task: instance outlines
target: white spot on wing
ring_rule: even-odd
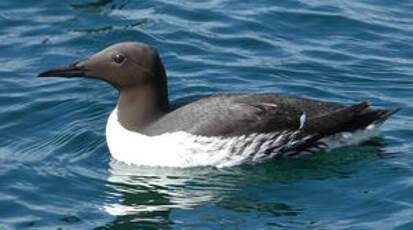
[[[299,129],[302,129],[304,127],[306,120],[306,113],[305,112],[301,115],[300,120],[300,124]]]
[[[264,105],[270,107],[278,107],[278,105],[273,103],[261,103],[259,104]]]

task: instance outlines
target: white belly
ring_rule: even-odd
[[[180,167],[209,166],[224,167],[236,165],[247,162],[251,163],[264,161],[275,157],[280,154],[279,150],[287,145],[291,145],[298,140],[293,140],[294,132],[288,132],[265,134],[253,134],[245,136],[225,138],[215,137],[202,137],[183,132],[166,133],[158,136],[148,136],[138,133],[130,131],[122,127],[118,121],[116,108],[110,115],[106,127],[106,134],[107,144],[111,154],[114,159],[130,164],[153,166]],[[371,137],[377,133],[375,127],[369,127],[364,132],[352,133],[341,133],[325,139],[330,148],[335,148],[345,145],[354,144]],[[275,150],[270,154],[264,151],[271,147]]]

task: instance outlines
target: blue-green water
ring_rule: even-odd
[[[208,1],[132,1],[122,0],[21,1],[1,0],[0,8],[0,229],[324,229],[413,229],[413,68],[413,1],[341,1],[301,0],[273,1],[265,0],[245,2],[220,0]],[[113,162],[106,146],[104,128],[107,118],[116,101],[116,92],[103,82],[81,79],[35,79],[35,74],[50,67],[79,60],[114,43],[129,40],[149,43],[158,49],[169,76],[170,97],[174,102],[208,94],[237,92],[254,93],[277,93],[297,95],[346,104],[367,100],[377,108],[403,107],[401,111],[385,123],[379,136],[374,141],[305,159],[276,161],[263,164],[220,169],[211,167],[186,169],[132,167]]]

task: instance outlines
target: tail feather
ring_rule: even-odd
[[[399,107],[397,107],[391,110],[382,110],[382,112],[379,117],[379,118],[373,121],[372,124],[380,124],[384,122],[388,118],[392,115],[396,113],[402,108]]]
[[[304,132],[311,134],[312,133],[318,133],[322,135],[322,136],[326,136],[331,135],[338,132],[344,131],[345,127],[345,124],[350,123],[360,114],[368,108],[369,104],[366,102],[362,102],[357,104],[341,108],[332,112],[315,117],[309,119],[306,126],[304,128]]]
[[[397,107],[391,110],[366,110],[359,114],[350,121],[345,124],[343,132],[344,131],[352,132],[357,130],[362,129],[372,124],[375,125],[379,125],[381,124],[392,115],[400,110],[401,109]]]

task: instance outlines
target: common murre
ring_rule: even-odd
[[[208,96],[182,105],[169,104],[166,74],[160,58],[156,50],[147,44],[132,42],[114,44],[85,60],[47,70],[37,75],[39,77],[82,77],[100,79],[110,84],[118,90],[119,95],[116,107],[109,116],[106,129],[106,137],[109,150],[115,159],[133,164],[159,166],[176,166],[181,167],[206,165],[227,166],[248,162],[256,162],[274,158],[297,157],[315,150],[328,147],[323,140],[347,138],[347,141],[339,141],[342,145],[355,143],[376,134],[377,127],[391,115],[397,112],[399,108],[388,110],[377,110],[367,109],[369,103],[365,102],[349,106],[290,96],[270,94],[229,94]],[[357,140],[351,139],[353,133],[366,132]]]

